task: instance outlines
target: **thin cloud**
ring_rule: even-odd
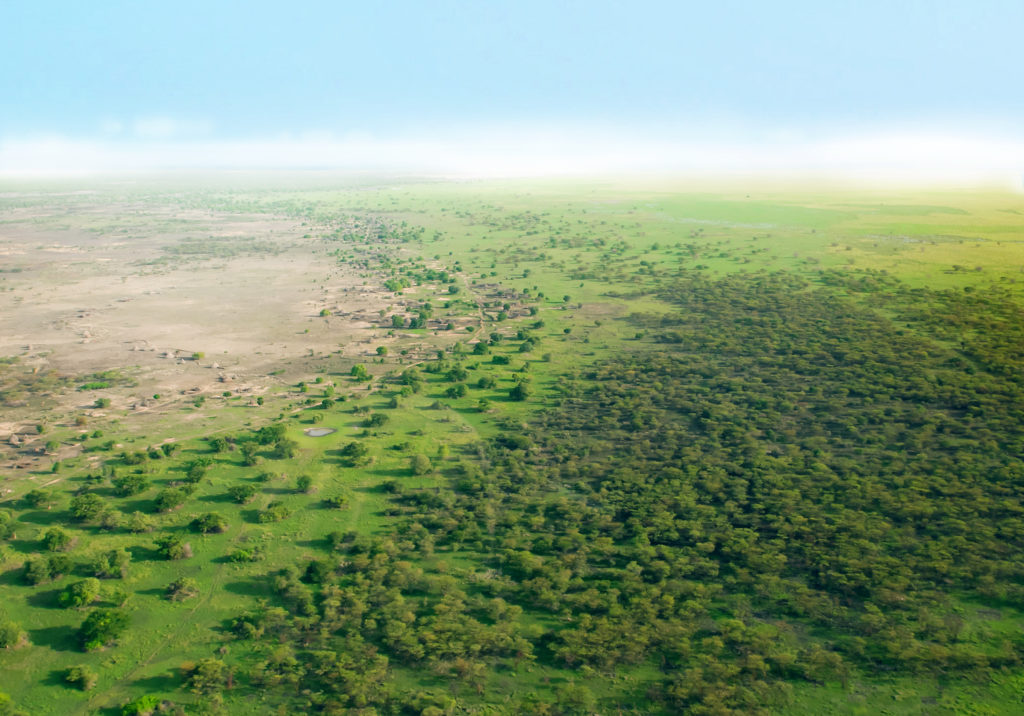
[[[809,138],[798,133],[778,132],[771,136],[730,138],[679,130],[645,134],[607,129],[494,127],[420,137],[375,137],[364,133],[340,136],[324,133],[245,139],[208,140],[194,136],[210,129],[204,125],[156,118],[134,123],[132,138],[110,137],[85,139],[57,136],[0,139],[0,171],[9,174],[191,169],[325,169],[410,172],[480,177],[574,175],[643,172],[825,172],[930,179],[972,179],[1010,175],[1019,177],[1024,165],[1024,140],[960,131],[864,130]]]

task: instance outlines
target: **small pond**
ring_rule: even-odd
[[[336,432],[336,429],[332,428],[311,428],[305,430],[304,433],[306,436],[313,437],[320,437],[328,435]]]

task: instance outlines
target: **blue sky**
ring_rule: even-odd
[[[1006,0],[817,2],[724,0],[716,2],[493,1],[345,2],[58,2],[5,0],[0,18],[0,146],[0,162],[44,141],[101,153],[132,144],[149,147],[276,146],[275,161],[286,161],[285,143],[320,143],[434,147],[466,137],[501,137],[542,148],[560,144],[559,136],[606,145],[609,137],[648,145],[653,137],[677,147],[694,142],[747,147],[828,141],[874,133],[1018,139],[1024,118],[1019,45],[1024,23],[1024,2]]]

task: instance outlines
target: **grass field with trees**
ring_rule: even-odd
[[[0,356],[0,398],[9,434],[0,457],[0,714],[614,714],[1013,714],[1024,709],[1024,238],[1020,194],[1001,190],[882,189],[624,181],[462,182],[291,178],[285,188],[266,179],[234,183],[207,177],[134,184],[66,181],[0,192],[0,222],[71,234],[101,221],[114,234],[124,205],[280,222],[309,238],[278,243],[270,229],[249,238],[166,243],[156,263],[132,271],[223,272],[300,258],[313,268],[297,279],[315,300],[293,303],[307,330],[277,329],[296,358],[268,360],[209,389],[128,401],[149,375],[129,360],[73,373],[41,360],[38,346]],[[8,316],[61,273],[13,248],[0,277],[0,312]],[[353,299],[378,301],[350,317],[344,294],[321,300],[342,275]],[[182,348],[177,372],[232,356]]]

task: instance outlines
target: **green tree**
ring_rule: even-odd
[[[32,585],[36,585],[44,583],[50,580],[53,576],[52,569],[49,560],[43,557],[35,557],[25,560],[23,567],[23,578],[26,583]]]
[[[0,541],[6,540],[12,537],[15,531],[15,519],[11,512],[7,510],[0,509]]]
[[[389,421],[390,417],[383,413],[373,413],[364,421],[363,426],[370,428],[374,428],[381,427]]]
[[[136,474],[130,474],[116,478],[112,481],[116,493],[122,497],[133,496],[144,492],[149,486],[149,482],[144,476]]]
[[[283,438],[274,445],[272,452],[272,456],[277,459],[289,459],[294,457],[299,447],[297,442],[288,438]]]
[[[159,537],[155,540],[158,553],[164,560],[178,560],[190,557],[192,556],[191,546],[180,535],[172,534]]]
[[[240,444],[239,449],[242,457],[242,461],[245,466],[254,466],[259,463],[258,450],[258,443],[249,441]]]
[[[591,691],[585,686],[570,681],[556,690],[556,702],[562,714],[585,716],[596,713],[597,709],[597,700]]]
[[[82,649],[86,651],[94,651],[112,643],[125,631],[129,623],[128,614],[119,608],[100,608],[90,612],[78,629],[77,636]]]
[[[99,580],[95,578],[89,578],[69,585],[59,596],[60,605],[66,608],[80,608],[88,605],[100,597],[101,585]]]
[[[168,488],[161,491],[154,500],[154,504],[158,512],[169,512],[179,507],[184,504],[188,497],[188,493],[184,490],[180,488]]]
[[[100,514],[97,520],[98,526],[107,531],[113,531],[121,528],[125,521],[124,514],[119,510],[112,508],[106,508]]]
[[[450,386],[446,389],[445,395],[450,399],[456,399],[464,397],[467,393],[467,389],[465,383],[457,383],[457,384]]]
[[[259,512],[257,518],[260,523],[265,523],[278,522],[287,518],[292,512],[280,501],[273,501],[264,509]]]
[[[92,558],[88,565],[88,569],[98,578],[126,578],[132,555],[126,549],[114,549],[102,553]]]
[[[229,448],[229,443],[224,437],[220,436],[210,438],[206,438],[212,452],[217,453],[221,453],[226,452]]]
[[[345,495],[339,494],[324,498],[324,504],[335,509],[343,509],[349,506],[349,498]]]
[[[152,517],[139,511],[135,511],[129,517],[126,524],[128,531],[134,533],[144,533],[153,531],[155,525]]]
[[[347,459],[350,465],[354,466],[363,464],[367,461],[369,450],[365,444],[357,441],[352,441],[343,447],[340,452],[341,456]]]
[[[246,504],[254,498],[258,491],[255,485],[248,483],[244,483],[239,485],[235,485],[228,488],[227,493],[237,504]]]
[[[423,454],[415,454],[410,460],[410,467],[413,475],[420,476],[425,475],[433,471],[433,467],[429,457]]]
[[[103,499],[94,493],[88,492],[83,494],[78,495],[72,499],[70,508],[72,516],[78,521],[85,522],[93,520],[102,512],[105,507],[105,503]]]
[[[72,535],[61,527],[54,526],[48,529],[43,536],[43,542],[47,550],[54,552],[69,550],[72,545],[73,541]]]
[[[230,671],[226,664],[221,660],[213,658],[203,658],[196,663],[183,668],[183,674],[187,685],[193,692],[201,694],[212,694],[221,692],[227,686],[230,676]]]
[[[150,694],[142,696],[127,704],[121,710],[121,716],[152,716],[165,706],[165,701],[159,696]]]
[[[8,620],[4,620],[0,622],[0,649],[15,649],[28,643],[27,635],[16,622]]]
[[[509,390],[509,398],[514,401],[524,401],[530,396],[530,390],[528,386],[525,382],[519,382]]]
[[[38,508],[45,507],[52,504],[53,499],[49,492],[38,489],[33,489],[26,493],[23,498],[26,504],[34,508]]]
[[[259,429],[256,434],[256,440],[261,445],[271,445],[279,441],[285,437],[286,433],[286,426],[280,423],[276,423]]]

